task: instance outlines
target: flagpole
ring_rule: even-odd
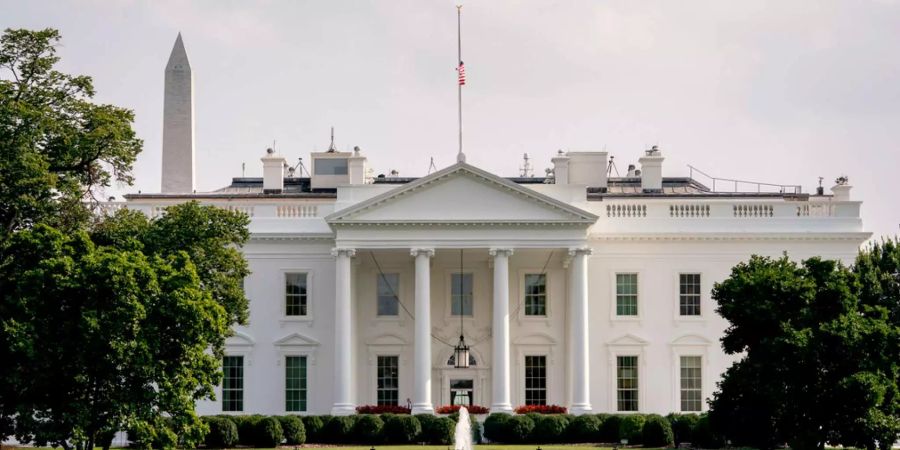
[[[462,117],[462,83],[458,81],[458,115],[459,137],[459,147],[457,159],[457,162],[465,162],[465,156],[463,152]],[[461,52],[461,11],[462,5],[457,5],[458,19],[458,58],[457,71],[462,67]]]

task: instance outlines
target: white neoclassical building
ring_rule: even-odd
[[[526,404],[559,404],[576,413],[701,411],[731,359],[723,353],[718,342],[727,323],[716,314],[711,292],[714,283],[727,277],[732,266],[754,254],[805,258],[816,255],[850,261],[869,234],[862,227],[859,202],[850,197],[850,185],[836,184],[829,193],[804,194],[798,187],[751,185],[722,181],[663,177],[663,154],[652,148],[626,176],[609,176],[607,152],[561,152],[552,159],[553,172],[547,177],[503,177],[461,162],[419,178],[370,176],[366,157],[360,151],[312,153],[308,177],[287,169],[285,157],[274,153],[262,154],[263,178],[234,178],[230,185],[212,192],[194,193],[192,79],[186,54],[179,38],[166,70],[163,193],[127,195],[127,206],[157,216],[166,205],[192,200],[244,212],[251,217],[251,239],[243,250],[253,273],[245,281],[251,320],[228,339],[224,381],[215,400],[200,403],[200,413],[347,414],[363,404],[410,404],[415,412],[429,412],[441,404],[479,404],[501,412]],[[458,364],[453,352],[461,334],[471,349],[468,364]]]

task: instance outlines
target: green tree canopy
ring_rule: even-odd
[[[12,232],[41,222],[69,230],[76,229],[90,217],[83,202],[98,189],[117,181],[130,184],[132,166],[142,145],[132,129],[133,113],[129,110],[114,106],[93,103],[94,90],[90,77],[64,74],[54,68],[59,59],[55,48],[60,38],[58,31],[51,29],[37,31],[7,29],[0,39],[0,158],[0,239]]]
[[[55,70],[58,31],[7,30],[0,39],[0,362],[0,440],[14,434],[19,440],[70,448],[91,448],[95,443],[107,445],[113,431],[135,429],[166,447],[197,444],[206,428],[193,411],[196,400],[210,398],[221,378],[221,355],[232,323],[246,323],[249,308],[241,285],[249,270],[239,250],[249,237],[247,215],[191,203],[168,207],[164,216],[151,220],[139,212],[123,210],[110,217],[92,215],[88,204],[97,190],[117,181],[130,184],[132,165],[142,145],[132,129],[133,114],[125,108],[92,103],[93,89],[89,77],[68,75]]]
[[[900,371],[900,328],[890,322],[885,302],[861,302],[860,297],[867,289],[858,274],[836,262],[813,258],[798,264],[785,257],[774,259],[755,256],[734,267],[729,278],[715,285],[712,296],[718,303],[717,312],[730,322],[721,343],[726,353],[742,357],[726,371],[711,404],[710,418],[714,426],[736,444],[770,449],[784,442],[797,449],[822,448],[827,444],[862,447],[889,446],[896,440],[900,426],[900,401],[897,384]],[[859,259],[870,258],[865,251]]]

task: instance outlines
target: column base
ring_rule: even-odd
[[[411,415],[420,414],[429,414],[434,415],[435,413],[433,405],[429,404],[413,404],[411,410]]]
[[[593,413],[592,407],[588,402],[583,404],[573,404],[569,409],[569,413],[575,415],[579,415]]]
[[[331,411],[331,415],[338,416],[344,416],[356,414],[356,409],[355,405],[351,404],[346,404],[342,403],[340,404],[334,404]]]
[[[490,413],[503,413],[512,414],[513,410],[512,406],[508,402],[503,404],[492,404],[490,408]]]

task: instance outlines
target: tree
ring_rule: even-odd
[[[142,145],[132,129],[133,112],[120,107],[91,103],[94,91],[90,77],[65,74],[53,69],[59,59],[54,49],[60,38],[58,31],[51,29],[36,31],[7,29],[0,39],[0,158],[0,240],[4,240],[15,230],[24,229],[41,222],[68,230],[75,230],[89,219],[89,213],[83,201],[114,181],[132,183],[131,168]]]
[[[83,231],[69,235],[43,224],[12,234],[0,265],[0,273],[5,285],[0,304],[0,324],[5,332],[0,342],[4,360],[13,362],[0,371],[5,383],[1,396],[18,440],[88,449],[112,432],[130,427],[154,436],[164,446],[198,443],[206,429],[194,412],[195,401],[211,397],[221,378],[220,364],[225,338],[237,317],[246,317],[247,304],[243,294],[230,292],[249,271],[235,247],[247,240],[247,216],[191,203],[170,207],[164,218],[151,221],[139,213],[125,210],[103,222],[91,235]],[[213,253],[202,250],[215,244],[223,247]],[[173,248],[172,242],[184,243],[184,248]],[[195,265],[192,255],[204,262]]]
[[[734,267],[729,278],[715,285],[712,296],[718,303],[717,312],[731,323],[722,340],[725,353],[744,356],[727,370],[711,403],[710,419],[713,426],[736,444],[769,449],[786,442],[795,449],[822,448],[827,444],[862,446],[889,445],[894,441],[889,437],[898,416],[897,380],[900,336],[900,329],[888,322],[887,308],[868,305],[858,299],[862,288],[855,273],[836,262],[813,258],[798,264],[785,257],[777,259],[755,257]]]
[[[232,323],[246,323],[248,310],[241,283],[249,270],[238,249],[248,240],[248,216],[192,203],[170,207],[163,218],[151,220],[137,212],[124,210],[111,217],[95,217],[89,207],[97,193],[114,181],[130,184],[132,166],[142,144],[132,129],[133,113],[121,107],[92,103],[94,92],[90,78],[57,72],[55,48],[61,38],[55,29],[37,31],[6,30],[0,39],[0,362],[0,440],[13,434],[20,440],[72,448],[91,448],[95,443],[107,446],[114,430],[135,429],[165,447],[199,443],[206,428],[193,411],[195,401],[210,397],[221,378],[221,355]]]

